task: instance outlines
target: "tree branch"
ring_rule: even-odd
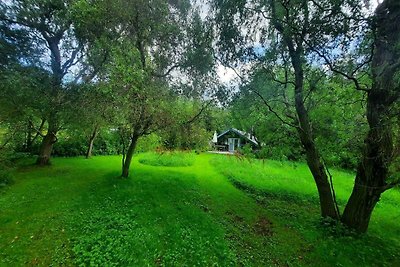
[[[314,51],[317,55],[323,59],[328,66],[331,71],[335,73],[339,74],[343,76],[347,79],[353,81],[354,84],[356,88],[356,90],[367,92],[368,92],[371,90],[367,88],[363,88],[359,82],[355,77],[344,72],[335,68],[333,64],[327,56],[323,53],[311,45],[305,39],[304,41],[312,51]]]
[[[82,49],[82,47],[81,45],[74,49],[74,50],[71,54],[70,58],[63,64],[61,68],[64,75],[67,73],[69,68],[75,65],[79,62],[79,59],[75,61],[76,58],[78,54]]]
[[[158,73],[152,72],[151,75],[155,77],[162,78],[163,78],[167,76],[174,70],[180,67],[182,67],[182,64],[176,63],[178,64],[176,64],[172,66],[164,73]]]
[[[272,107],[266,100],[258,91],[254,90],[251,90],[258,96],[259,96],[263,103],[267,106],[268,110],[272,113],[284,124],[295,128],[299,128],[299,126],[288,122],[283,119]]]
[[[197,114],[187,121],[181,124],[183,125],[187,125],[192,123],[198,119],[204,111],[205,110],[209,107],[212,102],[213,104],[213,100],[211,100],[207,102],[205,106],[204,104]]]
[[[3,150],[13,138],[15,134],[15,133],[12,135],[7,139],[5,141],[0,147],[0,150]]]
[[[43,127],[46,120],[44,119],[42,119],[41,124],[38,130],[30,119],[29,122],[29,123],[32,129],[35,130],[36,134],[35,138],[33,140],[39,135],[42,137],[44,137],[44,136],[41,131]]]
[[[39,135],[43,137],[43,133],[42,135],[41,132],[44,126],[46,120],[44,118],[43,120],[42,118],[41,123],[38,129],[35,129],[33,126],[33,125],[32,121],[29,121],[29,124],[30,122],[32,128],[36,131],[36,136],[35,134],[34,138],[32,138],[31,142],[33,143]]]

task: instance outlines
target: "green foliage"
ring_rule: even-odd
[[[315,98],[324,100],[323,104],[314,105],[310,113],[316,137],[316,143],[327,164],[343,168],[354,170],[356,169],[362,151],[364,139],[367,131],[367,124],[363,104],[363,94],[350,87],[348,83],[340,79],[336,79],[332,78],[326,85],[325,90],[318,90],[315,94]]]
[[[0,150],[0,190],[14,183],[14,181],[12,169],[12,165],[8,158],[10,155]]]
[[[159,133],[163,137],[164,147],[170,150],[176,149],[187,150],[197,150],[204,151],[209,148],[209,143],[216,126],[210,121],[215,119],[215,114],[210,114],[212,107],[208,108],[203,107],[205,104],[198,101],[190,100],[184,97],[180,97],[175,103],[173,111],[172,109],[173,117],[173,123],[171,123],[170,127],[164,129]]]
[[[245,157],[250,159],[255,157],[255,153],[254,155],[252,147],[250,144],[246,144],[246,145],[242,147],[239,151],[239,152],[245,156]]]
[[[140,155],[139,162],[146,165],[156,166],[177,167],[183,167],[192,166],[195,161],[195,155],[191,152],[186,152],[166,151],[162,151],[157,153],[149,153]]]
[[[161,138],[160,136],[154,133],[151,134],[146,136],[145,136],[139,139],[136,147],[136,151],[137,153],[141,153],[145,152],[154,151],[162,145]]]
[[[348,82],[337,77],[326,76],[319,73],[321,79],[325,79],[323,88],[311,88],[311,84],[306,84],[307,90],[313,90],[310,94],[307,104],[309,108],[310,117],[314,131],[315,142],[328,165],[354,170],[358,163],[367,127],[363,104],[363,94],[353,89]],[[304,153],[295,128],[283,123],[276,114],[290,125],[292,119],[286,115],[294,114],[293,107],[285,105],[285,100],[282,94],[283,87],[273,83],[265,74],[255,71],[250,84],[242,87],[240,92],[235,98],[230,107],[231,124],[237,128],[249,131],[253,128],[259,141],[264,144],[261,151],[257,151],[257,157],[281,160],[304,161]],[[265,105],[260,97],[254,93],[254,89],[265,99],[271,102],[270,105],[275,114]],[[286,92],[288,98],[291,92]]]

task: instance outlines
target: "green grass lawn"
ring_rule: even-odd
[[[159,153],[145,153],[141,154],[139,161],[139,163],[146,164],[144,165],[159,166],[180,167],[191,166],[194,164],[195,158],[195,154],[190,152],[184,153],[185,152],[166,151],[165,152]]]
[[[260,162],[241,161],[231,157],[204,154],[198,155],[173,153],[173,155],[163,155],[161,161],[158,154],[142,154],[135,157],[130,178],[125,180],[119,179],[121,158],[116,156],[97,157],[87,160],[80,158],[56,158],[51,167],[41,168],[32,165],[33,159],[23,163],[15,174],[15,183],[0,192],[0,266],[40,265],[155,266],[306,266],[400,266],[400,192],[393,190],[384,194],[373,216],[369,233],[361,237],[345,235],[341,227],[328,227],[320,220],[315,186],[307,168],[302,164],[270,161]],[[345,172],[333,171],[339,202],[343,205],[351,189],[353,175]]]

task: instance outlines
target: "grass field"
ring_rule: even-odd
[[[135,157],[130,178],[125,180],[119,179],[121,160],[118,156],[97,157],[87,160],[80,158],[56,158],[51,167],[41,168],[33,166],[33,159],[22,163],[15,174],[15,184],[0,191],[0,266],[36,265],[149,266],[365,266],[400,266],[400,192],[393,190],[384,194],[373,216],[369,233],[361,237],[350,235],[341,227],[328,227],[329,222],[320,221],[315,187],[306,165],[285,162],[238,160],[232,157],[204,154],[174,155],[163,155],[160,161],[157,154],[143,154]],[[333,171],[339,202],[343,205],[351,189],[353,175],[345,172]]]

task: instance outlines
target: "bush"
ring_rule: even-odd
[[[254,153],[253,152],[252,146],[249,144],[244,145],[239,151],[242,154],[247,158],[254,158],[256,157]]]
[[[268,148],[264,146],[265,147],[263,147],[259,150],[255,152],[255,155],[257,159],[265,159],[269,157],[270,156],[269,154],[269,150]]]
[[[5,167],[0,164],[0,189],[4,187],[8,186],[14,183],[13,177],[10,169],[8,168],[4,168]]]
[[[10,185],[14,183],[12,172],[12,163],[10,159],[11,158],[10,155],[3,152],[4,153],[0,153],[0,189]]]
[[[192,125],[189,127],[178,129],[173,129],[162,134],[163,146],[167,149],[171,150],[175,149],[192,150],[205,151],[209,149],[209,143],[211,139],[212,134],[205,129],[197,125]]]
[[[153,133],[147,136],[145,136],[139,139],[136,148],[136,152],[139,153],[147,152],[156,150],[156,148],[161,146],[161,139],[158,135]]]
[[[86,154],[88,147],[88,139],[85,135],[80,132],[69,132],[60,135],[57,143],[55,143],[53,150],[53,155],[57,156],[68,157],[78,156]],[[92,153],[94,155],[113,155],[121,153],[120,148],[119,136],[115,132],[111,131],[103,131],[95,138]]]

